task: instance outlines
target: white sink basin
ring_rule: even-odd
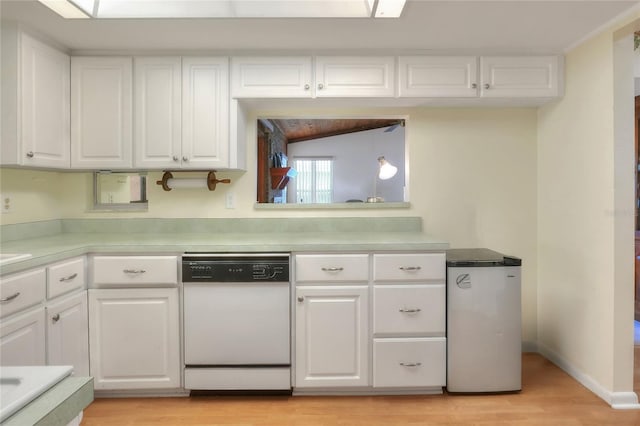
[[[0,265],[9,263],[13,262],[30,258],[33,255],[26,253],[0,253]]]
[[[0,423],[29,403],[60,381],[71,374],[74,369],[70,366],[33,366],[17,367],[4,366],[0,368]]]

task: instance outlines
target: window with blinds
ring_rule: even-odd
[[[325,157],[321,158],[316,157],[312,158],[303,158],[299,157],[294,159],[294,167],[298,174],[295,179],[295,186],[294,195],[295,203],[331,203],[333,196],[333,159]]]

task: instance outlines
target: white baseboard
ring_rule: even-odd
[[[538,347],[537,342],[533,341],[522,341],[521,348],[522,352],[525,353],[530,352],[534,353],[538,353]]]
[[[577,368],[567,360],[556,352],[547,347],[541,343],[537,343],[538,352],[543,356],[555,364],[592,392],[609,404],[613,409],[640,409],[637,395],[633,392],[613,392],[607,389],[594,379]]]

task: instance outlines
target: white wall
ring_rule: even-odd
[[[633,145],[632,134],[616,143],[614,115],[614,29],[609,29],[566,54],[566,92],[562,100],[540,108],[538,119],[538,337],[542,351],[561,365],[606,400],[615,402],[617,392],[630,392],[633,388],[633,215]],[[631,108],[633,92],[631,62],[626,73],[628,79],[626,101]]]
[[[344,202],[350,199],[358,199],[364,201],[369,197],[374,196],[374,179],[377,175],[378,169],[378,157],[383,156],[392,164],[398,167],[398,172],[393,178],[384,181],[376,178],[376,196],[380,196],[387,202],[402,202],[404,191],[405,136],[404,127],[398,125],[393,132],[385,132],[386,128],[352,133],[307,141],[288,144],[288,156],[291,162],[298,156],[302,157],[325,156],[332,157],[334,161],[334,202]]]
[[[450,242],[452,247],[487,247],[523,258],[523,337],[526,342],[535,342],[537,338],[536,323],[536,109],[424,109],[403,110],[307,111],[304,115],[324,117],[345,114],[353,116],[399,115],[407,117],[406,137],[409,160],[407,175],[410,188],[410,208],[375,210],[254,210],[256,195],[256,132],[254,124],[257,116],[274,116],[271,112],[255,112],[249,120],[247,131],[250,144],[247,160],[251,170],[245,172],[221,172],[218,177],[230,177],[231,185],[219,185],[215,192],[192,189],[164,191],[154,182],[160,179],[161,172],[150,172],[148,179],[149,212],[140,213],[96,213],[88,210],[92,203],[92,177],[90,173],[63,173],[10,170],[1,170],[1,190],[14,193],[16,212],[0,216],[1,223],[19,223],[50,218],[157,217],[172,218],[261,217],[420,216],[427,233]],[[236,196],[236,210],[224,209],[226,191],[232,191]],[[283,111],[288,117],[301,111]]]

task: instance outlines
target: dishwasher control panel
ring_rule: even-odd
[[[270,282],[289,282],[289,271],[290,265],[289,254],[278,254],[264,255],[260,254],[234,255],[211,255],[186,253],[182,260],[182,282],[259,282],[263,281]]]

